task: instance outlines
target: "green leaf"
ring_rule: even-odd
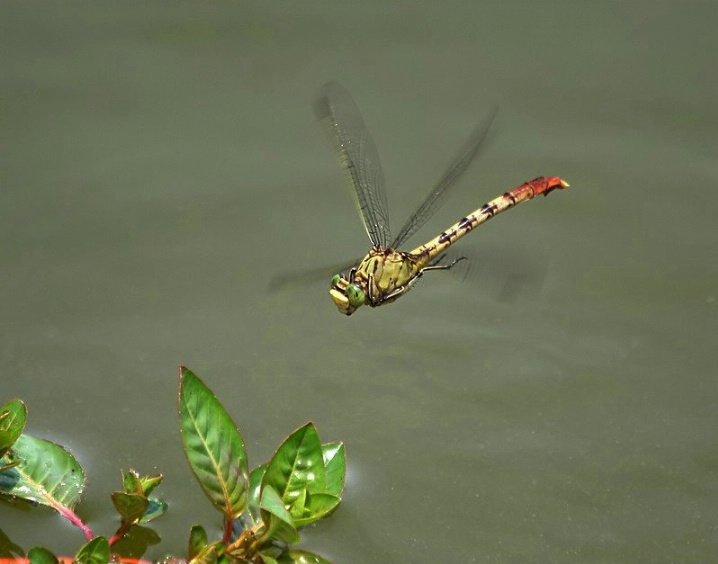
[[[58,564],[58,560],[54,554],[46,548],[40,547],[35,547],[29,550],[27,556],[30,564]]]
[[[141,484],[142,493],[146,496],[150,496],[153,491],[159,486],[163,478],[163,474],[158,474],[153,476],[143,476],[140,478]]]
[[[223,553],[225,548],[224,544],[219,541],[205,547],[194,557],[190,560],[190,564],[215,564]]]
[[[285,548],[277,545],[272,544],[268,544],[259,549],[258,554],[260,555],[262,564],[276,564],[278,559],[285,550]],[[251,558],[251,553],[245,556],[248,558]]]
[[[117,511],[124,521],[134,524],[138,522],[143,516],[149,506],[149,501],[145,496],[134,494],[129,494],[121,492],[114,492],[111,497],[114,505]]]
[[[123,488],[123,492],[129,494],[133,494],[142,495],[143,491],[142,489],[142,485],[139,474],[134,469],[130,468],[127,472],[121,471],[122,476]]]
[[[123,489],[123,493],[135,494],[142,495],[146,497],[150,495],[160,484],[163,478],[162,473],[154,476],[140,476],[136,470],[131,468],[126,472],[122,471]]]
[[[276,564],[277,560],[282,554],[285,550],[285,548],[277,545],[269,544],[263,547],[257,552],[261,557],[261,562],[264,564]],[[251,555],[246,555],[247,559],[251,557]]]
[[[344,488],[346,472],[346,461],[345,448],[343,442],[335,442],[322,445],[322,449],[323,459],[326,471],[326,492],[340,498]]]
[[[299,535],[294,525],[292,517],[285,507],[282,500],[272,486],[267,485],[263,488],[262,497],[260,504],[262,518],[265,524],[266,528],[261,537],[260,542],[265,543],[271,540],[278,540],[290,544],[299,542]]]
[[[82,547],[76,555],[73,563],[82,564],[107,564],[109,561],[110,549],[108,541],[105,537],[100,536],[91,540]]]
[[[327,493],[309,493],[307,497],[302,515],[295,515],[292,513],[296,527],[304,526],[314,522],[326,516],[330,513],[338,506],[341,501],[338,497]]]
[[[146,553],[150,548],[159,544],[162,541],[157,532],[152,529],[136,523],[124,532],[118,531],[123,535],[114,542],[111,549],[114,554],[127,556],[132,555],[141,555]],[[136,563],[140,564],[140,560]]]
[[[0,407],[0,457],[2,457],[7,451],[17,440],[24,430],[27,418],[27,408],[23,401],[19,399],[14,399]]]
[[[305,492],[324,492],[326,480],[321,444],[314,425],[310,422],[293,432],[280,446],[269,463],[262,481],[262,490],[269,484],[278,492],[284,504],[289,508],[298,501],[300,504]]]
[[[308,493],[306,489],[302,489],[300,494],[289,508],[290,513],[296,524],[296,519],[301,517],[304,515],[306,502],[307,501]]]
[[[331,564],[331,562],[314,553],[302,550],[292,549],[284,552],[278,560],[278,564]]]
[[[52,442],[22,434],[8,455],[21,462],[16,467],[0,472],[0,493],[6,494],[52,507],[62,513],[66,509],[72,509],[77,502],[84,488],[85,476],[83,469],[73,456],[62,447]]]
[[[139,521],[139,523],[145,524],[164,514],[168,507],[167,503],[163,501],[153,497],[148,498],[149,503],[148,507],[144,514]]]
[[[259,506],[261,494],[261,488],[262,480],[267,468],[267,464],[262,464],[250,472],[249,480],[248,501],[248,509],[254,523],[257,523],[260,519]]]
[[[248,478],[247,459],[243,439],[229,416],[217,399],[199,378],[186,368],[181,366],[179,399],[181,431],[185,451],[192,470],[206,494],[218,510],[223,512],[228,519],[233,520],[245,511],[247,500]]]
[[[189,558],[191,559],[198,555],[208,544],[208,537],[204,528],[200,525],[194,525],[191,529],[190,534],[188,552]]]

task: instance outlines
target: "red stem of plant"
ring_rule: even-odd
[[[66,518],[74,525],[81,529],[85,537],[88,541],[93,539],[95,536],[90,527],[83,522],[78,515],[68,508],[63,506],[55,507],[59,513]]]
[[[123,534],[122,533],[121,535],[119,530],[108,540],[108,544],[111,546],[121,538],[122,538]]]
[[[223,541],[224,544],[228,544],[230,542],[233,530],[233,522],[232,520],[225,517],[225,527]]]

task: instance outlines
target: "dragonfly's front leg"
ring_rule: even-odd
[[[377,303],[375,300],[374,291],[375,287],[375,278],[373,273],[370,273],[368,278],[367,293],[369,304],[373,307],[380,305],[381,301]]]
[[[397,288],[386,294],[382,294],[381,290],[376,286],[374,273],[370,273],[368,277],[367,294],[369,303],[372,307],[376,307],[392,301],[407,291],[412,283],[411,279],[405,286]]]
[[[380,305],[385,303],[389,303],[397,299],[404,294],[414,287],[423,274],[423,270],[427,270],[426,268],[420,271],[413,277],[403,286],[398,287],[393,290],[380,299],[382,300],[376,305]]]

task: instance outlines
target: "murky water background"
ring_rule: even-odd
[[[305,545],[338,562],[709,562],[718,555],[717,322],[718,41],[715,2],[348,2],[106,3],[4,2],[1,8],[0,137],[0,345],[2,402],[18,395],[30,404],[29,432],[66,444],[88,469],[89,485],[79,512],[99,534],[116,528],[109,499],[123,466],[167,474],[160,492],[171,508],[155,527],[164,540],[148,554],[183,553],[190,525],[220,526],[194,481],[181,451],[176,412],[177,364],[188,364],[217,392],[246,437],[252,466],[264,462],[287,433],[311,418],[325,440],[345,440],[350,471],[344,503],[329,520],[304,533]],[[461,242],[460,250],[474,257],[474,277],[430,275],[394,306],[338,316],[322,279],[267,293],[273,276],[340,263],[369,248],[334,159],[309,109],[321,83],[340,79],[356,97],[382,154],[395,230],[448,163],[475,123],[498,102],[500,111],[493,143],[448,202],[411,243],[427,239],[485,201],[534,176],[561,174],[573,187],[504,214]],[[26,549],[38,543],[71,554],[82,536],[49,511],[0,508],[0,529]]]

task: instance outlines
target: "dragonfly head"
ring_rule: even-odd
[[[353,270],[349,279],[339,274],[335,274],[331,280],[330,295],[337,306],[340,312],[346,315],[351,315],[357,308],[366,303],[366,294],[357,283],[352,281],[353,277]]]

